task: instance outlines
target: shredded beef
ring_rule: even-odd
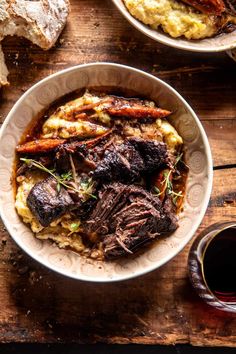
[[[129,253],[133,253],[143,245],[156,238],[160,235],[168,233],[175,230],[178,226],[176,217],[172,211],[160,202],[159,198],[146,191],[142,188],[137,186],[124,185],[120,183],[114,183],[106,186],[99,194],[99,200],[89,219],[86,224],[86,232],[100,234],[103,238],[103,245],[105,257],[108,259],[115,258]]]

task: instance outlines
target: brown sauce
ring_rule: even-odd
[[[103,86],[99,87],[92,87],[79,89],[72,92],[61,97],[55,101],[48,107],[43,110],[37,114],[27,128],[19,142],[19,144],[38,139],[42,130],[42,127],[45,121],[55,112],[57,108],[83,95],[87,88],[91,94],[92,93],[99,95],[103,95],[108,94],[115,96],[129,98],[133,98],[143,100],[147,99],[147,97],[141,95],[135,91],[130,89],[130,90],[109,86]],[[176,204],[176,214],[182,211],[185,193],[186,188],[186,184],[188,173],[188,169],[184,163],[179,163],[178,167],[180,175],[178,180],[173,180],[173,190],[177,193],[182,192],[184,198],[179,198]],[[19,161],[16,156],[14,172],[19,166]],[[185,162],[184,151],[183,149],[182,153],[183,153],[182,161]],[[13,182],[15,179],[13,177]],[[16,185],[14,189],[16,190]]]
[[[73,92],[62,97],[57,100],[49,107],[40,112],[32,121],[27,128],[20,141],[20,145],[21,144],[34,140],[39,139],[43,124],[53,113],[59,107],[83,95],[86,89],[82,89]],[[176,193],[182,193],[181,199],[180,197],[175,204],[175,213],[179,213],[183,209],[183,205],[185,194],[186,182],[188,174],[188,169],[184,161],[184,150],[177,152],[182,155],[181,161],[177,164],[178,170],[178,178],[172,180],[173,190]],[[120,97],[140,99],[143,100],[148,99],[139,95],[134,91],[130,90],[129,91],[115,88],[113,87],[100,87],[98,88],[94,87],[92,88],[88,88],[89,92],[101,96],[107,94]],[[17,170],[21,164],[18,157],[16,156],[14,172],[13,177],[13,182],[15,186],[14,190],[16,191],[17,186],[16,181]],[[48,153],[48,156],[53,156],[52,153]],[[85,244],[86,238],[82,237]],[[150,186],[147,188],[151,190]]]
[[[40,112],[34,117],[32,121],[29,125],[20,139],[19,144],[38,139],[42,130],[42,127],[45,121],[55,112],[57,108],[81,96],[85,93],[86,89],[90,92],[98,95],[102,95],[109,94],[115,96],[129,98],[133,98],[143,100],[147,99],[147,97],[141,95],[135,91],[130,89],[130,90],[109,86],[102,86],[98,87],[92,87],[79,89],[65,95],[54,101],[51,105]],[[178,213],[182,210],[184,199],[185,194],[186,184],[188,173],[188,169],[184,163],[180,163],[178,167],[180,174],[179,180],[173,180],[173,190],[177,193],[182,192],[184,198],[179,198],[176,204],[176,213]],[[16,155],[14,167],[14,174],[12,178],[14,189],[14,196],[16,193],[17,183],[15,183],[16,171],[19,166],[19,160]],[[184,151],[182,151],[183,154],[182,161],[185,161]]]

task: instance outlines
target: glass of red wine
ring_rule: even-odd
[[[192,284],[202,298],[210,305],[220,310],[236,313],[236,222],[227,222],[223,223],[218,223],[209,227],[202,232],[193,243],[190,250],[188,262],[189,276]]]

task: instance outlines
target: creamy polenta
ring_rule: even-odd
[[[60,248],[64,248],[69,247],[79,252],[83,252],[87,250],[83,243],[81,238],[78,233],[80,224],[80,220],[72,220],[69,215],[65,215],[62,217],[51,223],[49,227],[43,227],[35,217],[32,213],[27,205],[27,197],[30,191],[35,184],[43,179],[46,176],[40,172],[32,172],[25,176],[21,176],[17,177],[17,181],[18,187],[17,189],[15,206],[18,213],[22,218],[25,223],[30,224],[31,228],[35,235],[37,239],[45,240],[50,239],[57,243]]]
[[[42,131],[41,137],[45,139],[50,138],[64,138],[66,139],[78,136],[86,138],[97,136],[107,132],[108,128],[104,126],[95,124],[98,120],[103,123],[109,125],[110,119],[109,115],[103,112],[104,104],[102,103],[94,107],[93,105],[101,101],[99,97],[89,94],[87,91],[83,96],[79,98],[69,102],[63,106],[59,107],[45,122],[43,126]],[[91,121],[86,121],[83,117],[84,114],[79,112],[79,108],[86,105],[93,107],[95,112],[91,118]]]
[[[176,38],[177,37],[183,36],[189,39],[200,39],[213,36],[219,31],[219,20],[214,16],[201,13],[195,10],[195,9],[176,0],[123,0],[127,8],[132,15],[140,21],[154,29],[161,28],[172,37]],[[227,22],[236,23],[236,17],[223,15],[220,21],[220,27],[223,27]]]
[[[27,140],[17,146],[16,193],[15,207],[23,222],[29,225],[36,238],[42,240],[52,240],[59,248],[73,250],[88,257],[99,260],[108,259],[107,253],[112,252],[114,243],[121,255],[129,249],[120,238],[135,234],[135,243],[138,231],[143,238],[143,226],[147,224],[147,235],[160,235],[156,230],[159,220],[166,219],[167,233],[178,227],[175,215],[182,206],[185,188],[186,174],[181,176],[184,164],[181,159],[184,153],[183,139],[167,119],[171,112],[156,106],[155,102],[136,98],[127,98],[104,94],[96,95],[86,91],[84,95],[58,107],[51,115],[51,108],[43,115],[42,120],[27,132]],[[109,226],[98,218],[105,216],[111,207]],[[168,197],[173,206],[173,211],[166,208],[162,201]],[[173,174],[173,182],[166,182],[169,175]],[[110,191],[113,187],[117,188],[111,198]],[[169,227],[169,215],[174,226]],[[136,220],[136,215],[140,215],[140,222]],[[133,235],[127,242],[133,242]],[[143,239],[136,244],[143,245]],[[151,221],[154,215],[157,222]],[[113,200],[118,206],[113,207]],[[125,212],[124,217],[119,214]],[[121,231],[125,227],[127,232]],[[139,198],[139,202],[135,198]]]

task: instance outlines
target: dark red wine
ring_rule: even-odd
[[[205,278],[207,284],[209,288],[219,300],[226,302],[236,302],[236,228],[232,227],[222,231],[211,241],[206,250],[203,261],[203,266]]]

